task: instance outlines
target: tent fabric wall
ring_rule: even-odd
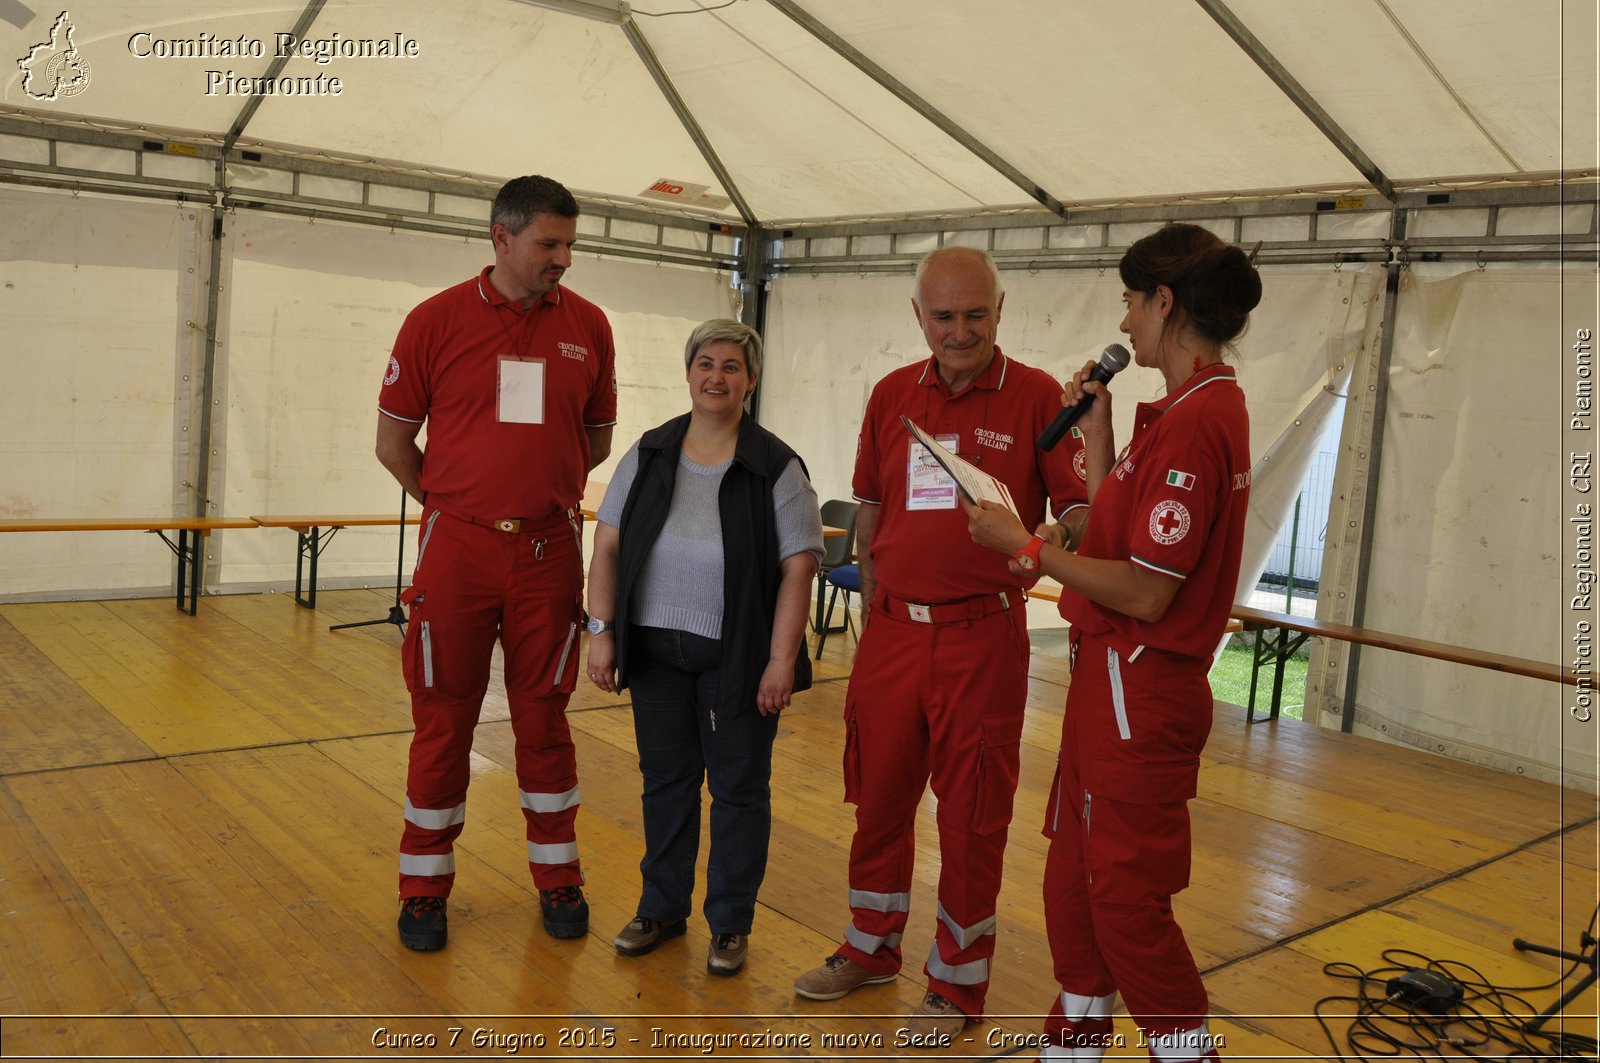
[[[761,412],[763,423],[797,448],[806,459],[821,498],[850,498],[856,439],[867,397],[877,381],[894,368],[929,357],[911,305],[911,277],[786,276],[774,286],[768,329],[770,349]],[[1237,350],[1236,364],[1250,410],[1254,459],[1287,433],[1313,440],[1321,434],[1321,420],[1296,425],[1308,399],[1341,377],[1369,339],[1380,311],[1381,272],[1368,269],[1282,268],[1264,271],[1264,298]],[[1113,271],[1015,272],[1002,273],[1005,296],[998,336],[1002,349],[1019,360],[1064,379],[1120,337],[1122,284]],[[1261,469],[1254,493],[1252,535],[1264,537],[1256,572],[1278,527],[1286,520],[1303,477],[1303,464],[1281,462]],[[1136,403],[1157,399],[1164,389],[1159,374],[1132,367],[1112,383],[1117,439],[1127,441]],[[1046,606],[1029,612],[1035,624],[1062,624]]]
[[[204,357],[204,298],[209,210],[4,188],[0,193],[0,270],[5,283],[0,322],[8,337],[4,388],[0,388],[0,514],[8,517],[143,516],[196,512],[201,497],[193,490]],[[470,277],[493,259],[487,243],[243,212],[231,214],[225,226],[212,433],[211,515],[396,513],[399,489],[373,456],[377,389],[395,334],[410,308],[436,291]],[[593,474],[604,481],[624,448],[648,428],[687,409],[681,352],[689,331],[702,320],[736,314],[729,278],[713,272],[578,255],[567,283],[608,311],[617,344],[620,409],[614,455]],[[34,597],[158,591],[171,586],[172,557],[145,533],[7,535],[0,595]],[[286,530],[219,532],[208,540],[207,590],[283,585],[294,577],[294,540]],[[394,529],[347,529],[320,566],[324,584],[380,578],[396,564]]]
[[[219,374],[226,399],[226,512],[230,515],[309,513],[396,513],[400,505],[399,488],[373,455],[378,387],[396,334],[410,308],[440,290],[473,276],[493,259],[488,243],[335,224],[311,223],[243,212],[230,223],[231,277],[226,368]],[[612,457],[593,474],[604,481],[625,447],[646,429],[688,408],[682,375],[682,343],[700,320],[731,315],[729,279],[712,272],[605,259],[579,253],[565,281],[572,289],[608,311],[618,352],[619,414]],[[292,575],[293,543],[286,531],[229,536],[218,581],[223,587],[280,582]],[[394,529],[347,529],[319,567],[324,582],[379,575],[396,564]]]
[[[1561,400],[1568,343],[1594,305],[1594,277],[1589,271],[1507,267],[1460,270],[1420,265],[1404,275],[1399,297],[1367,598],[1361,623],[1372,628],[1554,663],[1563,662],[1563,526],[1560,520],[1567,456],[1554,451],[1565,423]],[[1378,650],[1361,651],[1355,710],[1356,729],[1450,756],[1593,789],[1595,785],[1594,732],[1564,712],[1569,693],[1553,684]],[[1349,648],[1337,643],[1318,647],[1312,672]],[[1341,700],[1323,700],[1323,715],[1336,724]]]
[[[68,196],[53,192],[0,188],[0,330],[5,337],[3,385],[0,390],[0,515],[11,517],[155,516],[193,509],[190,455],[200,421],[196,419],[203,334],[193,324],[206,316],[195,269],[206,214],[189,207]],[[136,532],[107,532],[90,535],[8,535],[0,593],[96,594],[109,590],[171,586],[171,557],[150,535]]]

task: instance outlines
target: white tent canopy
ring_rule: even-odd
[[[1594,621],[1570,592],[1593,571],[1568,519],[1582,501],[1568,458],[1594,449],[1570,417],[1590,371],[1580,337],[1596,327],[1597,9],[1579,0],[1227,0],[657,0],[634,7],[594,0],[261,4],[76,2],[68,10],[0,0],[0,44],[15,64],[0,84],[0,319],[9,339],[0,405],[0,515],[392,511],[395,486],[370,457],[376,377],[405,310],[484,264],[488,200],[505,177],[536,171],[562,179],[585,203],[574,286],[606,307],[617,331],[622,388],[618,448],[683,405],[678,357],[689,327],[708,316],[743,316],[769,338],[759,417],[802,452],[824,497],[845,496],[864,396],[885,370],[926,354],[907,302],[911,264],[930,248],[958,241],[994,252],[1008,288],[1001,342],[1009,353],[1060,375],[1115,337],[1120,249],[1161,222],[1186,218],[1259,250],[1268,294],[1238,352],[1252,412],[1260,535],[1271,535],[1297,482],[1298,433],[1342,417],[1341,453],[1318,613],[1332,619],[1546,661],[1572,661],[1577,625]],[[1308,717],[1513,770],[1594,788],[1596,734],[1571,689],[1331,643],[1314,656]],[[166,583],[165,562],[135,536],[7,536],[0,595],[11,600],[146,591]],[[212,590],[283,585],[293,553],[266,532],[214,537],[204,579]],[[394,565],[393,532],[351,530],[322,564],[327,581],[377,581]],[[1153,384],[1130,373],[1118,393],[1146,399]]]
[[[1520,183],[1593,169],[1596,118],[1594,5],[1568,0],[1339,0],[1311,5],[1263,0],[999,0],[981,5],[921,0],[659,0],[653,7],[689,13],[600,22],[511,0],[320,2],[271,8],[239,1],[194,5],[86,0],[65,12],[87,84],[69,97],[43,72],[50,50],[5,81],[5,111],[219,143],[391,164],[410,170],[497,179],[536,168],[596,196],[637,197],[663,177],[742,201],[762,226],[868,216],[988,211],[1049,201],[1070,206],[1333,192]],[[7,0],[13,25],[0,25],[11,56],[48,41],[57,13]],[[274,90],[319,76],[339,78],[340,91],[244,96],[238,86],[271,77]],[[700,133],[710,160],[672,108],[677,102]],[[386,46],[402,55],[358,57]]]

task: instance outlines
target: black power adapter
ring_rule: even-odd
[[[1386,983],[1389,1000],[1402,1002],[1416,1010],[1436,1015],[1442,1015],[1463,1001],[1463,988],[1458,982],[1440,973],[1422,968],[1411,968],[1402,974],[1392,978]]]

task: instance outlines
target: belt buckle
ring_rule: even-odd
[[[905,603],[910,619],[917,622],[929,624],[933,623],[931,612],[932,607],[928,605],[911,603]]]
[[[500,519],[495,522],[494,527],[498,530],[508,533],[513,533],[519,530],[520,524],[520,520],[512,519]]]

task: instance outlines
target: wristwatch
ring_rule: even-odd
[[[1036,534],[1031,537],[1029,541],[1013,555],[1019,566],[1025,571],[1031,572],[1037,570],[1040,566],[1040,551],[1045,542],[1042,536]]]
[[[591,616],[587,620],[585,625],[587,632],[591,635],[597,635],[614,630],[616,623],[612,620],[602,620]]]

